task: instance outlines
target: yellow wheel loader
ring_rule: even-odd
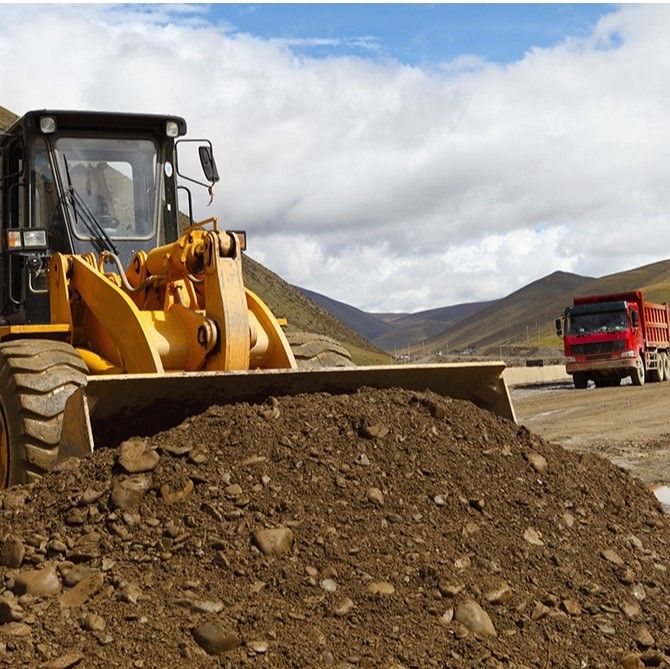
[[[0,304],[0,486],[33,481],[67,456],[84,456],[95,448],[135,434],[149,434],[173,425],[212,404],[264,400],[270,396],[314,392],[349,393],[363,386],[423,389],[470,400],[514,421],[514,414],[502,375],[503,363],[299,370],[280,323],[258,296],[243,287],[241,256],[247,242],[245,233],[221,230],[214,218],[194,224],[190,184],[211,189],[219,179],[210,141],[186,139],[186,122],[173,116],[41,110],[28,112],[0,136],[0,224],[2,228]],[[178,191],[183,190],[186,213],[180,213]]]

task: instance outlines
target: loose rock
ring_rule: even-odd
[[[118,462],[125,471],[131,474],[146,472],[154,470],[158,463],[160,457],[156,451],[147,447],[147,441],[136,439],[123,442],[119,448]]]
[[[145,493],[149,490],[151,483],[150,479],[144,475],[134,475],[116,482],[112,491],[111,498],[112,504],[119,509],[125,509],[138,505]]]
[[[27,594],[36,597],[47,597],[59,593],[62,588],[61,582],[53,565],[48,565],[43,568],[21,572],[15,579],[14,592],[18,595],[22,595]]]
[[[463,602],[458,604],[455,608],[454,619],[475,633],[488,636],[496,636],[496,631],[488,614],[472,599],[468,599]]]
[[[225,629],[217,623],[210,622],[206,622],[197,626],[194,630],[193,634],[196,641],[209,655],[218,655],[232,650],[238,647],[240,642],[238,637],[235,633]]]
[[[265,529],[257,530],[254,534],[254,542],[261,552],[267,555],[277,555],[285,553],[289,551],[293,542],[293,532],[288,528],[275,528],[273,529]]]

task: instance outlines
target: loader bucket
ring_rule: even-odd
[[[147,436],[176,425],[189,416],[199,414],[211,405],[241,402],[261,402],[271,396],[293,395],[322,392],[333,394],[350,394],[363,387],[384,388],[399,388],[419,391],[430,390],[440,395],[469,401],[509,420],[516,421],[507,386],[501,375],[506,365],[501,362],[476,362],[455,364],[404,365],[323,369],[319,370],[264,370],[237,372],[218,372],[110,375],[89,377],[87,386],[76,391],[68,400],[64,414],[59,460],[71,456],[83,457],[97,447],[114,444],[131,436]]]

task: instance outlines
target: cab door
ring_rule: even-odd
[[[7,248],[7,230],[22,227],[26,207],[26,192],[24,180],[25,152],[24,143],[20,137],[3,147],[0,153],[0,234],[0,296],[1,316],[6,317],[18,311],[22,304],[22,296],[23,292],[20,259],[9,252]]]

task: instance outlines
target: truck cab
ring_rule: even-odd
[[[647,380],[660,381],[666,378],[669,333],[667,305],[646,302],[641,292],[575,298],[573,306],[566,308],[562,319],[557,320],[557,333],[563,337],[566,371],[573,376],[574,383],[577,388],[586,388],[590,379],[597,386],[619,385],[622,379],[630,377],[635,385],[641,385]]]
[[[51,253],[77,254],[106,251],[115,255],[125,268],[138,251],[147,251],[177,239],[181,222],[178,205],[177,186],[177,145],[181,140],[186,131],[186,122],[178,116],[49,110],[29,111],[0,136],[0,218],[2,237],[0,252],[0,324],[49,323],[49,302],[45,280],[45,270]],[[211,186],[218,177],[211,153],[211,144],[204,139],[201,156],[207,162],[209,182],[201,185]]]

